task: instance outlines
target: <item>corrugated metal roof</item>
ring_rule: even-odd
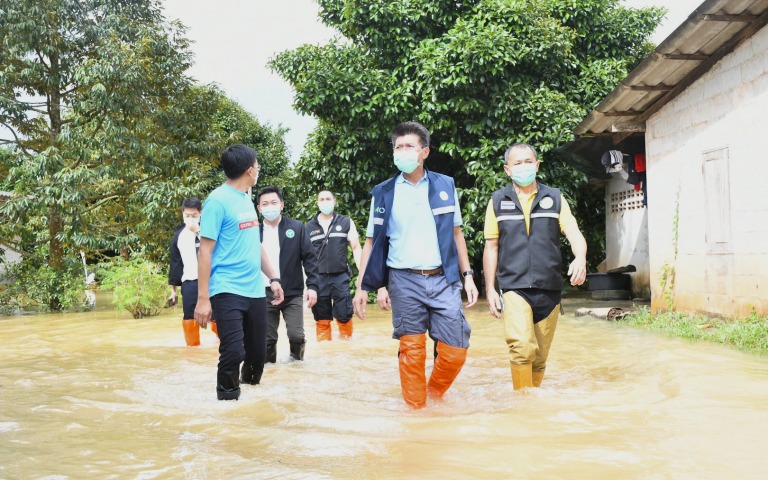
[[[768,0],[706,0],[612,91],[598,105],[574,130],[575,135],[586,137],[600,135],[616,135],[618,140],[634,133],[644,131],[646,120],[682,92],[740,44],[768,24]]]

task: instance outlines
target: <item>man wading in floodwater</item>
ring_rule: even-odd
[[[378,290],[378,304],[385,309],[392,308],[393,338],[399,339],[399,364],[402,394],[407,404],[419,409],[426,405],[427,395],[435,399],[440,399],[451,385],[465,363],[471,330],[465,318],[461,296],[462,276],[468,299],[467,308],[476,304],[478,296],[461,227],[462,221],[453,178],[426,170],[423,164],[429,154],[430,135],[425,127],[415,122],[404,122],[391,132],[394,162],[401,173],[375,187],[372,192],[372,202],[354,304],[355,314],[364,319],[368,290]],[[436,342],[436,356],[430,380],[425,380],[426,333]]]
[[[259,167],[255,151],[244,145],[231,145],[221,153],[221,166],[228,180],[208,196],[203,206],[204,215],[201,220],[200,233],[201,242],[198,261],[198,299],[194,318],[204,329],[212,317],[216,319],[220,340],[217,379],[217,396],[219,400],[237,400],[240,395],[239,382],[255,385],[259,384],[265,364],[267,327],[265,289],[262,271],[269,277],[275,306],[283,301],[283,290],[261,244],[257,214],[249,193],[258,180]]]
[[[513,144],[506,152],[504,170],[513,183],[493,193],[487,208],[484,231],[486,240],[483,261],[487,298],[491,315],[504,320],[505,338],[508,345],[514,391],[540,386],[543,379],[548,355],[555,331],[559,314],[562,288],[560,238],[562,232],[570,243],[575,258],[569,266],[568,273],[572,285],[582,285],[586,278],[586,260],[587,246],[567,203],[558,189],[537,183],[535,179],[540,163],[532,146],[524,143]],[[502,295],[494,289],[496,279]]]

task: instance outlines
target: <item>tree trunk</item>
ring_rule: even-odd
[[[50,145],[55,151],[59,151],[57,139],[61,132],[62,125],[61,110],[61,93],[59,88],[60,80],[58,54],[54,52],[50,55],[52,84],[48,93],[48,113],[51,127],[50,134]],[[49,233],[50,237],[49,266],[55,270],[61,272],[63,268],[63,243],[56,237],[62,228],[62,220],[54,203],[49,206]],[[47,172],[52,175],[55,172]]]

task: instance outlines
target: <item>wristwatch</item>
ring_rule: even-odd
[[[472,269],[470,269],[462,273],[463,277],[472,276],[474,276],[474,270]]]
[[[276,278],[270,278],[269,281],[270,285],[275,282],[281,283],[281,282],[280,278],[274,277]]]

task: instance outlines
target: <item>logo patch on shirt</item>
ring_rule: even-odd
[[[295,232],[293,229],[290,229],[286,230],[286,237],[288,238],[292,238],[295,236]]]
[[[544,209],[549,209],[553,207],[554,203],[553,199],[551,197],[547,196],[548,197],[545,197],[540,201],[539,206]]]
[[[516,207],[514,202],[512,201],[501,201],[500,208],[502,210],[514,210]]]
[[[258,220],[249,220],[251,221],[241,222],[239,225],[239,230],[243,230],[259,226]]]
[[[321,229],[317,229],[310,232],[310,236],[314,236],[322,233],[322,231]]]
[[[440,198],[445,201],[448,200],[449,197],[447,193],[448,192],[442,191],[439,194]]]
[[[381,214],[385,213],[385,208],[382,206],[378,207],[376,207],[374,211],[375,211],[375,213]]]
[[[339,225],[338,225],[335,227],[336,231],[341,231],[342,229],[343,228]]]

